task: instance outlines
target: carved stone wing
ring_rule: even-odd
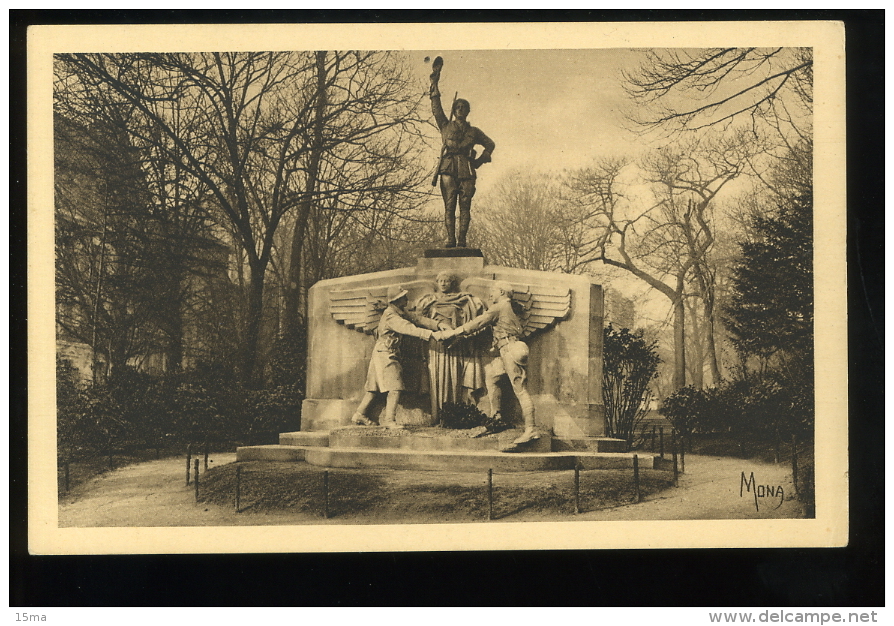
[[[381,285],[377,286],[337,290],[330,291],[329,311],[333,318],[349,328],[368,334],[375,334],[382,312],[387,306],[387,291],[393,285]],[[410,301],[415,301],[421,294],[433,292],[435,285],[432,281],[424,280],[408,281],[398,284],[407,290]]]
[[[567,317],[571,309],[571,291],[567,288],[549,286],[544,284],[527,284],[508,281],[513,287],[513,299],[516,311],[523,325],[523,337],[527,337],[537,332],[551,327],[561,320]],[[496,281],[479,277],[472,277],[463,282],[462,288],[470,290],[483,299],[487,298],[487,292]]]
[[[333,318],[349,328],[368,334],[375,334],[382,312],[387,307],[387,286],[378,286],[340,290],[334,290],[330,292],[329,310]]]
[[[537,284],[533,285],[524,285],[514,284],[513,301],[518,304],[521,311],[519,316],[523,326],[523,337],[527,337],[539,331],[552,327],[559,321],[568,316],[571,306],[571,289]]]

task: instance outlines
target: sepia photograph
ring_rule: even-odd
[[[44,259],[29,276],[29,538],[32,554],[109,553],[842,546],[847,544],[848,520],[843,26],[834,22],[628,23],[624,24],[132,25],[33,27],[29,41],[29,259]]]

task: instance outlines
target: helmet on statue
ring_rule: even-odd
[[[387,299],[389,303],[395,302],[401,298],[408,295],[408,291],[404,289],[403,285],[393,285],[389,287],[387,293]]]

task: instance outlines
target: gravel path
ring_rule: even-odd
[[[688,455],[686,459],[686,473],[680,475],[679,487],[666,490],[639,504],[614,508],[583,515],[582,519],[601,520],[688,520],[731,519],[773,519],[802,517],[802,507],[795,498],[789,466],[734,458]],[[753,473],[755,486],[750,493],[742,487],[742,473],[749,482]],[[782,485],[783,497],[768,495],[767,485],[775,489]],[[755,491],[765,495],[758,498],[755,506]]]
[[[125,467],[99,476],[79,486],[61,499],[59,509],[59,527],[137,527],[332,524],[349,523],[337,518],[326,520],[298,511],[243,512],[237,515],[232,508],[211,504],[195,504],[193,488],[185,486],[185,461],[181,458],[151,461]],[[802,515],[801,505],[795,500],[789,467],[733,458],[690,455],[686,459],[686,473],[680,476],[679,487],[666,490],[638,504],[586,512],[578,516],[547,512],[534,516],[526,514],[525,521],[663,520],[796,518]],[[754,491],[740,495],[743,471],[747,480],[754,474],[755,487],[765,494],[755,505]],[[235,461],[235,453],[213,454],[212,467]],[[380,517],[373,513],[365,523],[395,523],[385,511]],[[766,485],[783,487],[784,497],[767,495]],[[499,521],[520,521],[517,517],[509,516]],[[395,472],[395,481],[401,481],[400,472]]]

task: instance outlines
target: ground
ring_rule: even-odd
[[[169,458],[140,463],[107,472],[79,485],[60,498],[59,527],[135,527],[468,522],[479,522],[487,519],[486,475],[482,473],[415,472],[372,469],[329,469],[329,518],[323,518],[323,469],[301,463],[242,463],[241,512],[234,510],[235,453],[216,453],[211,456],[209,472],[200,477],[200,502],[196,503],[194,487],[185,485],[185,459]],[[674,488],[670,472],[642,471],[643,502],[633,503],[632,471],[583,471],[580,475],[580,514],[574,515],[573,471],[494,474],[493,521],[654,520],[802,518],[804,510],[794,496],[789,465],[717,456],[687,455],[684,472]],[[752,492],[743,487],[742,479],[750,481],[753,472]]]

